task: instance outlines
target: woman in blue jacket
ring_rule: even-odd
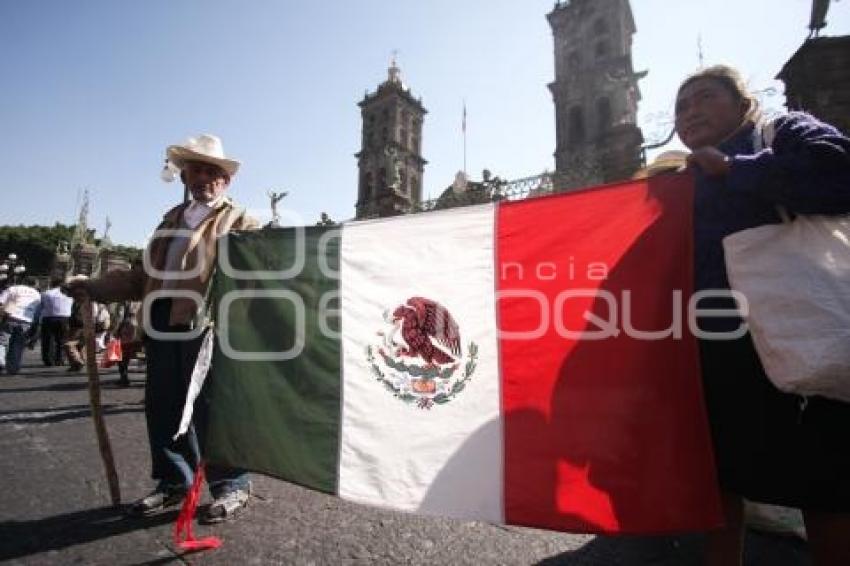
[[[768,381],[748,334],[728,340],[743,323],[738,317],[705,317],[698,322],[701,330],[700,347],[704,387],[727,528],[708,536],[708,564],[740,564],[743,537],[742,498],[803,509],[814,564],[850,564],[850,404],[819,398],[806,399],[779,391]],[[836,129],[804,113],[793,112],[773,119],[775,138],[763,141],[760,107],[736,70],[723,65],[704,69],[684,81],[678,91],[675,110],[676,130],[681,140],[691,151],[688,160],[696,175],[694,214],[696,290],[729,290],[721,239],[729,234],[752,227],[781,221],[775,208],[778,204],[798,214],[838,214],[850,212],[850,140]],[[731,299],[702,300],[701,309],[734,309]]]

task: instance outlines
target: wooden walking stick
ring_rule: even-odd
[[[103,415],[101,403],[99,378],[96,357],[96,351],[94,327],[94,322],[92,314],[92,302],[87,295],[82,301],[83,325],[90,402],[99,448],[106,473],[112,504],[116,506],[120,504],[120,487],[111,447]]]

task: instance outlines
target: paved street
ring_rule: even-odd
[[[0,375],[0,556],[0,561],[13,564],[244,564],[534,564],[557,565],[699,565],[700,536],[621,538],[582,536],[413,516],[354,505],[269,478],[255,477],[256,496],[240,521],[213,527],[198,526],[197,536],[216,534],[224,540],[223,548],[205,553],[178,556],[171,543],[171,530],[177,511],[144,520],[126,519],[111,506],[90,416],[85,374],[67,374],[63,368],[43,368],[30,351],[22,376]],[[117,373],[107,370],[102,377],[104,406],[125,503],[145,494],[151,488],[143,409],[143,373],[137,370],[130,388],[116,387]],[[747,565],[800,566],[808,564],[804,544],[796,540],[750,533],[748,543]]]

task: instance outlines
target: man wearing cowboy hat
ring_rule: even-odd
[[[148,245],[144,264],[129,271],[110,271],[100,279],[71,284],[82,287],[93,299],[105,302],[144,300],[141,317],[150,317],[140,325],[144,329],[147,370],[145,409],[152,461],[152,477],[159,482],[155,490],[132,505],[128,511],[131,515],[146,516],[181,502],[193,480],[193,473],[200,459],[199,444],[194,430],[174,441],[172,437],[178,430],[188,385],[202,339],[195,320],[209,284],[215,260],[217,238],[232,230],[256,229],[259,224],[238,207],[225,194],[241,162],[226,157],[219,137],[203,134],[183,144],[168,146],[166,170],[177,170],[191,200],[168,210]],[[203,518],[212,523],[225,520],[247,504],[251,484],[245,472],[209,465],[207,475],[214,501]],[[195,422],[202,434],[204,427],[204,397],[199,400]]]

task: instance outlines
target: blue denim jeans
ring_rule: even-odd
[[[197,402],[192,426],[187,434],[175,441],[171,439],[178,429],[192,371],[195,363],[202,338],[186,341],[148,338],[145,342],[147,369],[147,377],[145,391],[145,410],[152,465],[152,477],[159,482],[159,487],[180,488],[189,488],[193,482],[195,470],[201,458],[206,417],[206,401],[200,397]],[[237,489],[247,489],[250,479],[244,470],[229,468],[207,464],[207,479],[212,497],[219,497]],[[186,332],[188,328],[172,327],[167,324],[170,307],[167,300],[156,300],[151,308],[151,322],[154,328],[163,332]]]
[[[20,368],[26,340],[26,335],[30,328],[31,324],[27,322],[7,317],[0,325],[0,367],[4,367],[7,373],[12,374],[17,374]]]

